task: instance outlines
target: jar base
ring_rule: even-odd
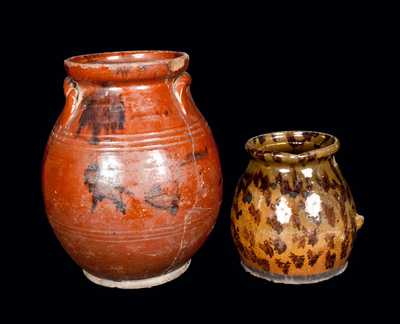
[[[248,268],[242,261],[241,263],[243,268],[247,272],[256,277],[276,283],[291,284],[312,284],[331,279],[332,278],[343,273],[346,269],[348,264],[347,262],[341,267],[337,269],[324,272],[324,273],[314,275],[304,276],[294,276],[275,274],[268,272],[260,271]]]
[[[180,267],[169,272],[158,276],[144,279],[134,280],[126,280],[118,281],[102,278],[95,276],[84,270],[83,271],[84,275],[92,282],[98,285],[111,288],[128,289],[136,289],[149,288],[163,284],[173,280],[177,278],[183,274],[188,268],[190,264],[191,260],[190,260]]]

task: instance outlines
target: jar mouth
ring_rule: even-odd
[[[328,158],[338,151],[340,144],[338,139],[334,136],[326,133],[311,131],[284,131],[262,134],[249,139],[246,143],[245,148],[254,159],[270,162],[285,163],[298,163],[315,161]]]
[[[183,52],[150,50],[142,50],[140,51],[131,51],[109,52],[80,55],[67,58],[64,62],[65,68],[69,76],[76,80],[100,81],[104,82],[109,81],[124,81],[145,80],[171,78],[181,73],[187,69],[189,59],[189,55]]]

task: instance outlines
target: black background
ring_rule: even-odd
[[[15,202],[23,221],[19,234],[20,239],[12,242],[16,252],[14,267],[19,282],[13,285],[18,302],[66,305],[71,309],[73,304],[87,305],[105,300],[111,309],[127,302],[137,311],[142,308],[155,309],[161,305],[177,308],[183,303],[193,306],[199,314],[221,309],[226,301],[230,312],[253,314],[259,309],[266,316],[271,315],[271,309],[284,308],[286,317],[300,305],[306,305],[308,311],[301,311],[296,317],[312,319],[315,311],[322,308],[329,315],[353,309],[358,301],[375,304],[387,294],[373,291],[391,288],[390,278],[394,277],[394,261],[387,249],[385,215],[390,213],[391,205],[386,186],[382,184],[382,178],[392,178],[391,165],[384,159],[391,123],[397,120],[390,115],[394,107],[387,98],[386,78],[382,74],[387,67],[388,40],[383,20],[357,9],[330,16],[325,14],[302,16],[293,11],[289,17],[285,11],[277,17],[271,12],[248,11],[231,16],[230,12],[222,10],[217,13],[211,10],[195,20],[197,8],[193,7],[182,14],[175,14],[172,7],[155,15],[153,11],[119,11],[120,17],[111,23],[108,15],[92,16],[67,9],[65,18],[48,18],[39,26],[40,17],[24,28],[22,46],[30,49],[29,64],[24,64],[25,91],[18,91],[18,101],[24,108],[23,126],[24,158],[19,166],[23,179],[24,201]],[[224,196],[218,221],[208,240],[193,258],[189,270],[177,280],[151,289],[126,291],[99,287],[88,281],[58,243],[46,219],[40,187],[41,160],[48,135],[64,104],[62,85],[65,74],[62,61],[69,56],[98,52],[136,49],[159,49],[185,51],[190,55],[189,72],[193,79],[191,90],[196,104],[209,123],[219,148],[224,178]],[[254,278],[243,271],[229,232],[229,215],[235,184],[247,165],[248,157],[243,147],[247,139],[261,133],[292,129],[323,131],[337,136],[342,144],[336,158],[352,190],[359,213],[365,216],[365,223],[359,234],[346,272],[338,277],[319,284],[303,286],[278,285]],[[248,305],[241,310],[239,305]],[[373,308],[364,307],[365,312]]]

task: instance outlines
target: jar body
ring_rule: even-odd
[[[215,223],[221,201],[222,189],[222,179],[217,149],[208,125],[192,101],[189,90],[190,77],[182,71],[176,77],[157,80],[128,82],[94,82],[67,78],[65,82],[66,105],[49,138],[43,165],[43,188],[46,210],[50,224],[63,247],[81,268],[94,277],[114,281],[121,281],[147,279],[169,273],[187,263],[204,242]]]
[[[354,202],[348,186],[339,169],[333,155],[324,158],[305,160],[300,163],[285,163],[277,159],[267,162],[255,159],[251,159],[245,172],[238,183],[231,213],[231,232],[245,269],[254,275],[276,282],[291,283],[310,283],[328,279],[344,270],[358,229],[362,223],[362,217],[357,215]]]

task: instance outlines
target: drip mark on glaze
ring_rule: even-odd
[[[315,264],[318,260],[322,253],[323,252],[319,252],[315,254],[310,250],[308,250],[307,253],[308,263],[310,267],[311,265],[311,267],[315,265]]]
[[[123,214],[126,214],[126,205],[123,201],[122,196],[123,192],[130,195],[134,195],[130,191],[119,185],[111,184],[107,178],[101,177],[100,170],[98,163],[92,163],[85,169],[84,174],[84,184],[88,187],[89,191],[92,195],[92,207],[91,211],[94,212],[98,203],[106,199],[111,201],[117,209],[117,210]]]
[[[283,231],[283,227],[282,225],[277,219],[275,214],[272,215],[274,216],[267,218],[267,224],[268,224],[279,234]]]
[[[185,158],[183,162],[182,161],[181,166],[193,162],[206,158],[208,155],[208,147],[206,146],[204,150],[199,151],[195,151],[192,155],[192,153],[188,153]]]
[[[272,240],[272,242],[271,242],[273,246],[275,251],[279,254],[281,254],[285,252],[287,248],[287,246],[284,241],[279,238],[275,238],[277,239]]]
[[[336,219],[335,212],[333,207],[327,205],[326,203],[322,202],[322,206],[326,216],[328,223],[331,227],[335,227]]]
[[[249,208],[249,211],[250,213],[253,217],[256,224],[257,225],[259,225],[261,218],[261,212],[255,208],[253,204],[251,204]]]
[[[268,175],[263,175],[262,171],[261,170],[254,174],[253,178],[253,182],[255,186],[261,190],[266,201],[268,207],[271,203],[271,193],[269,189],[270,184],[269,181]]]
[[[288,262],[283,262],[279,259],[276,259],[275,262],[280,269],[282,269],[282,271],[284,274],[288,274],[290,266],[290,262],[286,261]]]
[[[336,258],[336,253],[332,253],[330,252],[332,251],[328,250],[326,255],[325,268],[328,269],[333,268]]]
[[[294,198],[301,193],[303,185],[302,179],[301,178],[296,171],[296,169],[293,169],[294,185],[294,186],[290,194]]]
[[[302,269],[305,259],[306,258],[302,255],[297,255],[293,253],[290,253],[289,257],[292,261],[296,268],[300,269],[301,267]]]
[[[334,243],[335,235],[336,234],[332,234],[328,233],[327,235],[326,233],[324,240],[325,238],[325,242],[326,242],[329,249],[334,249],[335,245]]]
[[[268,175],[265,175],[261,177],[260,182],[261,182],[260,185],[260,189],[263,191],[269,191],[269,180]]]
[[[300,217],[297,213],[293,213],[292,216],[292,220],[295,227],[296,228],[299,230],[301,227],[301,221]]]
[[[270,266],[268,260],[257,257],[257,256],[253,250],[252,248],[248,248],[244,247],[242,243],[238,242],[237,243],[238,249],[240,252],[241,256],[245,259],[247,259],[256,264],[257,264],[265,270],[268,271],[270,270]]]
[[[320,180],[320,184],[326,193],[327,192],[328,192],[330,188],[331,185],[330,184],[329,177],[326,172],[325,170],[322,175]]]
[[[264,259],[259,259],[258,258],[259,262],[258,264],[263,267],[265,271],[270,271],[270,265],[268,260]]]
[[[180,196],[178,192],[171,194],[166,192],[162,190],[160,185],[155,185],[150,191],[145,194],[144,201],[153,207],[159,209],[168,211],[170,214],[174,215],[178,212],[179,206]]]
[[[253,179],[252,179],[255,186],[256,187],[260,187],[261,178],[263,177],[262,171],[261,170],[257,172],[253,175]]]
[[[266,255],[267,255],[272,258],[274,255],[274,251],[273,249],[267,240],[265,240],[263,244],[259,244],[260,249],[264,251]]]
[[[255,236],[253,231],[248,231],[249,235],[249,239],[250,247],[254,247],[255,245]]]
[[[315,228],[314,230],[310,231],[306,231],[308,238],[308,244],[311,244],[309,245],[314,246],[318,241],[317,229]]]
[[[82,129],[86,127],[91,128],[92,136],[90,140],[90,144],[98,144],[99,140],[98,136],[100,135],[101,131],[104,131],[108,134],[124,128],[125,118],[125,110],[123,102],[120,96],[108,95],[102,91],[102,92],[87,97],[83,99],[81,105],[83,110],[79,120],[79,126],[77,130],[77,136],[81,133]]]
[[[246,173],[243,174],[239,180],[237,188],[237,194],[239,195],[240,193],[245,191],[251,180],[252,175],[251,174],[246,172]]]

